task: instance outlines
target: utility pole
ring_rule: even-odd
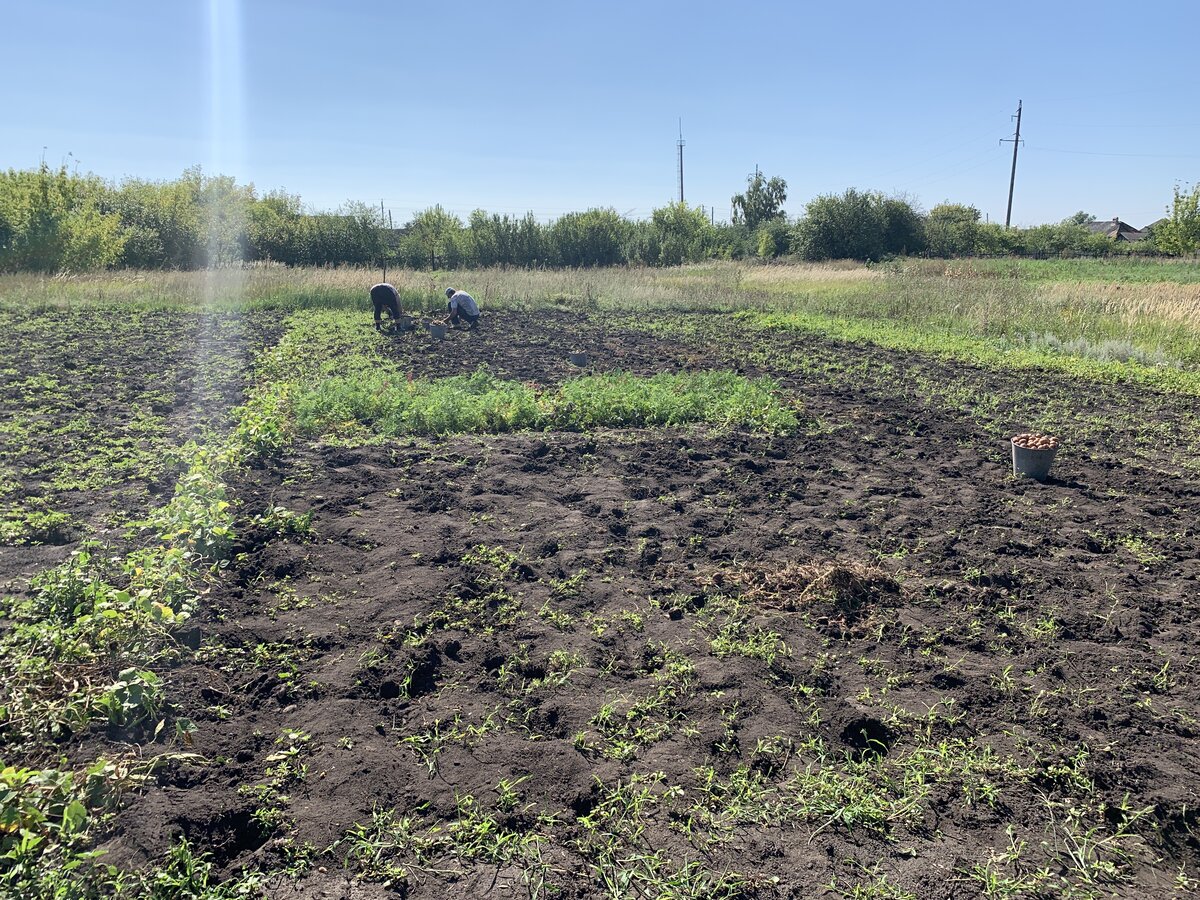
[[[383,277],[382,281],[387,283],[387,241],[381,241],[381,260]],[[385,216],[384,213],[384,201],[381,197],[380,207],[381,211],[380,226],[380,230],[382,233]]]
[[[679,138],[677,142],[678,159],[679,197],[680,204],[684,204],[684,172],[683,151],[685,143],[682,137],[681,117],[679,123]]]
[[[1001,139],[1001,143],[1010,140],[1014,143],[1012,164],[1005,225],[1006,230],[1010,227],[1013,196],[1014,191],[1018,149],[1020,144],[1020,130],[1022,110],[1022,101],[1019,100],[1017,113],[1015,114],[1016,124],[1015,136],[1011,139]]]

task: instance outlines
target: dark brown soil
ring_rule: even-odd
[[[174,705],[198,723],[194,747],[209,763],[173,768],[121,813],[108,846],[113,861],[149,865],[182,833],[210,853],[223,872],[283,865],[287,836],[318,851],[297,879],[273,882],[272,897],[528,896],[519,869],[453,859],[436,872],[363,885],[340,871],[345,848],[321,853],[378,809],[394,809],[428,829],[457,820],[456,798],[469,794],[491,809],[502,782],[519,783],[520,802],[500,823],[519,832],[539,815],[557,816],[556,840],[544,857],[562,897],[603,897],[583,823],[617,782],[655,771],[693,796],[708,766],[722,779],[745,765],[779,786],[790,772],[909,758],[922,748],[968,746],[973,760],[990,751],[1021,770],[989,776],[999,790],[992,803],[970,795],[968,774],[932,778],[915,811],[879,829],[803,815],[784,827],[737,822],[725,840],[698,849],[679,828],[688,803],[664,800],[636,847],[747,875],[743,896],[812,898],[879,876],[921,898],[979,896],[967,873],[1010,847],[1006,829],[1029,844],[1028,862],[1062,868],[1066,833],[1048,824],[1047,800],[1093,809],[1106,835],[1121,826],[1121,808],[1146,811],[1127,839],[1133,882],[1096,888],[1130,897],[1170,897],[1176,871],[1197,875],[1200,790],[1194,635],[1200,584],[1195,538],[1200,479],[1185,463],[1192,401],[1119,386],[1098,387],[1051,374],[1008,374],[793,335],[748,335],[735,326],[686,338],[646,335],[610,320],[511,313],[436,345],[425,335],[396,338],[396,355],[418,375],[452,375],[485,365],[501,376],[551,383],[572,375],[567,352],[586,348],[598,370],[653,371],[735,366],[750,375],[773,374],[804,408],[809,433],[785,438],[705,431],[617,431],[403,439],[359,449],[304,446],[233,485],[249,516],[278,505],[313,513],[317,538],[306,543],[249,533],[200,616],[203,653],[168,676]],[[1063,404],[1075,418],[1062,429],[1069,442],[1047,484],[1013,479],[1002,434],[1030,428],[1035,402]],[[621,710],[661,689],[672,653],[695,667],[666,705],[667,732],[615,754],[596,721],[606,702]],[[288,729],[303,730],[307,776],[286,785],[285,821],[269,833],[252,816],[263,803],[243,787],[264,784]],[[729,615],[719,598],[742,595],[748,626],[776,632],[789,651],[772,660],[719,653],[712,641]],[[1161,414],[1167,437],[1134,455],[1119,438],[1075,424]],[[984,412],[920,392],[919,380],[974,385],[1006,399]],[[431,767],[407,739],[455,721],[482,733],[446,743]],[[564,684],[547,678],[564,658],[577,661]],[[470,625],[434,614],[470,605]],[[508,567],[490,561],[482,546],[514,554]],[[760,750],[769,741],[792,748],[784,761]],[[805,593],[819,573],[834,587]]]
[[[29,575],[59,562],[87,538],[119,541],[122,524],[139,517],[171,491],[179,471],[175,449],[228,427],[230,410],[242,401],[256,351],[274,340],[279,330],[278,316],[257,312],[200,314],[184,311],[89,308],[22,314],[9,310],[0,315],[0,323],[16,341],[5,348],[8,372],[0,385],[0,417],[21,428],[0,433],[0,473],[15,485],[0,497],[0,506],[50,510],[68,515],[69,521],[15,547],[0,546],[0,584],[16,590]]]
[[[500,378],[551,384],[591,371],[622,371],[639,375],[710,368],[728,367],[720,355],[630,327],[636,322],[592,317],[578,312],[510,310],[486,315],[475,329],[458,328],[450,331],[445,341],[436,341],[423,330],[391,336],[391,353],[397,361],[418,376],[435,377],[468,374],[483,366]],[[588,365],[582,369],[571,364],[570,355],[577,350],[588,353]]]

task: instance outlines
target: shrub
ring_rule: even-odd
[[[792,251],[809,261],[837,259],[878,260],[886,256],[919,251],[924,247],[919,214],[907,201],[899,198],[889,198],[877,192],[861,192],[852,188],[839,195],[822,195],[807,203],[805,216],[798,222],[792,233]]]
[[[761,258],[768,259],[775,258],[787,253],[789,245],[790,228],[785,218],[776,218],[761,225],[756,232],[756,241],[757,255]]]
[[[945,257],[966,256],[975,254],[979,237],[979,223],[982,215],[976,207],[946,202],[933,207],[926,216],[925,229],[928,251],[932,256]]]
[[[43,162],[37,170],[0,172],[0,271],[34,271],[48,273],[89,270],[113,265],[120,258],[125,241],[118,216],[101,208],[105,187],[100,179],[69,174],[64,166],[54,171]]]

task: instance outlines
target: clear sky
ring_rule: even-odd
[[[642,218],[677,195],[676,142],[682,117],[686,200],[728,218],[730,200],[756,166],[787,181],[791,215],[815,195],[854,187],[906,194],[927,209],[945,199],[974,205],[1003,222],[1011,161],[1012,113],[1025,102],[1013,219],[1017,225],[1057,221],[1080,209],[1142,226],[1162,215],[1175,183],[1200,181],[1200,76],[1196,48],[1200,9],[1198,0],[994,2],[626,2],[474,2],[395,2],[288,0],[4,0],[0,45],[7,75],[0,120],[0,168],[30,168],[43,157],[107,177],[173,178],[195,163],[263,189],[284,188],[315,208],[330,209],[349,199],[386,204],[398,224],[434,202],[464,216],[473,208],[546,217],[599,205]]]

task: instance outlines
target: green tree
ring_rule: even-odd
[[[789,244],[789,227],[787,222],[784,218],[780,217],[761,224],[755,233],[756,239],[756,252],[759,257],[765,259],[776,258],[788,252]]]
[[[161,182],[127,179],[112,193],[111,204],[118,215],[127,238],[122,263],[130,267],[187,269],[236,264],[256,257],[251,233],[259,222],[254,209],[257,200],[253,185],[239,185],[232,176],[206,176],[198,166],[186,169],[178,180]]]
[[[974,206],[945,202],[932,208],[926,217],[925,230],[928,251],[931,255],[944,258],[971,255],[977,252],[979,239],[981,212]]]
[[[254,260],[268,260],[293,265],[303,265],[307,260],[305,251],[303,211],[299,196],[280,191],[269,193],[252,203],[248,212],[247,226],[250,246],[250,258]]]
[[[716,258],[727,259],[742,259],[756,255],[759,249],[758,238],[743,225],[737,225],[730,223],[717,223],[713,229],[713,244],[710,255]],[[786,252],[786,247],[779,252]],[[774,220],[779,223],[784,220]],[[788,236],[790,246],[790,232]]]
[[[553,264],[561,266],[583,267],[617,265],[625,262],[625,250],[630,234],[629,223],[613,209],[591,209],[581,213],[569,213],[556,220],[549,228],[547,237]]]
[[[989,222],[987,223],[978,223],[975,232],[975,248],[973,253],[984,256],[1005,256],[1024,255],[1025,247],[1022,230],[1015,228],[1005,228],[1002,223]]]
[[[513,233],[513,256],[515,264],[527,267],[535,267],[545,262],[548,254],[546,230],[537,220],[532,212],[527,212],[520,220],[516,221]]]
[[[708,257],[715,240],[715,231],[704,209],[700,207],[691,208],[685,203],[671,203],[664,207],[653,210],[649,226],[641,232],[644,245],[641,250],[641,258],[649,264],[667,266],[699,261]]]
[[[822,261],[832,259],[855,259],[870,260],[882,258],[886,251],[885,243],[887,224],[881,195],[850,188],[840,195],[820,195],[806,205],[805,215],[797,224],[792,233],[792,249],[803,258],[812,261]]]
[[[477,210],[471,214],[468,231],[468,245],[477,265],[491,265],[533,267],[543,262],[552,252],[548,247],[548,229],[541,224],[531,212],[520,218],[508,215],[488,214],[482,210]]]
[[[490,215],[482,209],[475,209],[468,218],[466,243],[469,264],[476,266],[492,266],[500,263],[507,247],[505,222],[497,215]]]
[[[792,231],[792,250],[805,259],[815,261],[839,259],[877,260],[887,256],[920,251],[925,246],[920,214],[904,198],[888,197],[880,193],[849,188],[842,195],[822,195],[807,203],[805,215]]]
[[[239,264],[251,257],[247,230],[250,208],[255,198],[253,185],[238,185],[233,176],[201,176],[199,190],[199,200],[203,226],[205,267],[219,267]]]
[[[401,244],[401,257],[414,268],[421,268],[427,265],[433,268],[445,268],[457,266],[462,261],[465,236],[461,220],[449,213],[439,204],[417,213],[406,227],[408,232]]]
[[[198,166],[185,171],[178,180],[159,182],[131,179],[121,182],[111,199],[128,236],[122,263],[127,267],[188,269],[205,265],[206,245],[200,196],[203,177]]]
[[[742,194],[734,195],[731,199],[733,207],[733,224],[745,225],[751,232],[764,222],[783,217],[782,206],[787,197],[787,185],[785,180],[779,177],[767,178],[757,171],[747,177],[747,190]]]
[[[385,243],[382,217],[378,208],[370,204],[352,201],[344,204],[332,213],[302,216],[297,224],[300,243],[300,257],[304,265],[323,265],[352,264],[374,266],[380,263],[388,249]]]
[[[909,201],[902,197],[881,197],[880,201],[884,226],[883,243],[885,255],[905,255],[921,253],[926,248],[925,225],[920,211]]]
[[[65,166],[55,170],[43,163],[34,171],[10,170],[0,175],[0,270],[11,271],[25,270],[45,272],[81,271],[111,267],[119,261],[126,241],[118,215],[108,207],[109,187],[99,178],[68,173]]]
[[[1179,185],[1175,185],[1172,206],[1167,210],[1168,216],[1154,226],[1153,237],[1158,249],[1162,252],[1173,255],[1187,255],[1195,252],[1200,244],[1200,184],[1196,184],[1189,192]]]

